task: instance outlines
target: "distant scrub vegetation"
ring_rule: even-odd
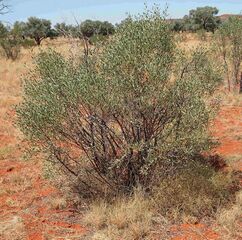
[[[58,23],[52,28],[50,20],[35,18],[37,17],[30,17],[27,22],[15,22],[12,28],[4,25],[1,22],[0,27],[0,37],[3,38],[9,35],[15,38],[23,38],[21,39],[29,38],[34,40],[38,46],[40,45],[43,39],[48,38],[53,38],[61,36],[68,37],[80,38],[84,37],[89,38],[95,35],[100,35],[105,36],[113,34],[115,31],[115,27],[110,23],[106,21],[102,22],[103,21],[97,21],[87,20],[76,26],[72,25],[69,25],[65,23]]]
[[[86,20],[77,25],[68,24],[64,22],[55,24],[54,28],[50,21],[45,19],[41,19],[34,17],[30,17],[27,22],[22,22],[16,21],[12,27],[6,26],[1,23],[0,26],[0,38],[2,38],[8,34],[15,37],[24,38],[30,38],[34,40],[38,46],[40,45],[42,40],[49,37],[54,38],[59,36],[63,36],[65,37],[69,36],[77,38],[85,37],[90,38],[96,35],[103,36],[114,34],[116,30],[131,19],[129,17],[125,19],[115,26],[111,23],[107,21],[91,20]],[[200,7],[196,9],[190,10],[189,14],[184,16],[183,19],[169,20],[171,29],[176,32],[185,31],[189,31],[194,32],[203,30],[209,32],[215,32],[223,22],[217,15],[219,11],[216,7],[211,7],[207,6],[205,7]]]
[[[129,23],[135,21],[132,17],[128,17],[115,26],[111,23],[107,21],[87,20],[75,25],[68,24],[64,22],[58,23],[53,27],[51,21],[34,17],[30,17],[27,22],[15,22],[12,27],[6,26],[0,22],[0,44],[2,51],[2,55],[9,59],[16,60],[19,56],[22,47],[28,48],[36,45],[40,45],[43,40],[47,38],[53,39],[58,37],[73,38],[81,40],[84,44],[85,52],[89,52],[89,45],[95,45],[99,42],[104,44],[107,39],[125,26],[128,26]],[[205,41],[209,38],[207,32],[216,33],[211,35],[210,39],[216,40],[217,52],[220,57],[218,59],[223,59],[222,64],[226,73],[227,83],[229,91],[242,92],[242,74],[240,73],[242,41],[241,33],[242,17],[238,15],[234,16],[229,16],[226,18],[222,18],[218,16],[219,10],[215,7],[205,6],[190,10],[189,14],[184,16],[182,19],[172,20],[165,19],[171,31],[179,33],[184,32],[196,32],[198,37],[201,41]],[[181,34],[177,34],[178,38],[183,39],[185,36]]]
[[[0,46],[2,47],[3,53],[8,59],[16,60],[18,58],[21,48],[21,46],[26,47],[30,47],[36,45],[40,45],[43,40],[47,38],[53,39],[60,36],[67,37],[83,39],[90,43],[105,40],[105,37],[109,36],[115,32],[115,27],[110,23],[106,21],[97,21],[87,20],[83,22],[78,26],[68,25],[65,23],[56,24],[53,29],[51,25],[51,21],[45,19],[41,19],[34,17],[30,17],[27,22],[15,22],[12,27],[6,26],[0,22]]]
[[[16,21],[11,27],[5,25],[0,22],[0,37],[1,45],[6,57],[15,60],[18,52],[20,53],[20,47],[22,46],[26,47],[34,45],[33,40],[36,45],[40,45],[43,39],[48,38],[52,39],[60,36],[65,37],[79,38],[86,41],[90,44],[94,44],[99,41],[105,41],[109,35],[113,34],[123,25],[133,19],[128,17],[115,26],[111,23],[107,21],[91,20],[86,20],[75,25],[64,23],[66,22],[58,23],[52,26],[51,21],[34,17],[30,17],[27,22],[22,22]],[[189,14],[180,19],[168,20],[171,30],[177,32],[197,32],[199,37],[204,41],[206,38],[206,32],[214,32],[225,23],[218,16],[219,10],[215,7],[205,6],[207,7],[199,7],[196,9],[190,10]],[[11,52],[12,50],[16,54],[9,54],[6,52]],[[6,42],[11,42],[11,44],[7,44]],[[32,42],[28,40],[32,38]]]
[[[218,28],[221,23],[221,21],[219,17],[217,17],[217,15],[219,11],[216,7],[211,7],[208,6],[204,7],[199,7],[196,9],[190,10],[189,15],[185,15],[183,19],[176,20],[172,21],[172,28],[173,30],[178,32],[183,31],[188,31],[195,32],[201,30],[203,30],[209,32],[214,32]]]

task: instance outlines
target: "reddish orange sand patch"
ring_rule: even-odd
[[[33,161],[26,162],[17,160],[12,160],[12,158],[0,161],[0,240],[13,240],[1,232],[1,224],[6,221],[8,221],[14,216],[18,216],[23,223],[26,234],[26,240],[66,239],[80,239],[87,232],[80,224],[80,218],[79,214],[74,214],[71,209],[59,210],[53,209],[49,206],[48,201],[55,198],[61,197],[61,194],[45,180],[41,176],[41,166],[38,161],[31,162]],[[2,139],[9,139],[5,142],[1,142],[1,147],[4,147],[15,140],[1,136]],[[15,153],[18,157],[21,154],[17,148]],[[13,225],[13,230],[15,230]]]
[[[221,146],[217,148],[217,152],[222,155],[224,156],[229,155],[237,154],[242,155],[242,141],[230,140],[224,140],[222,145]]]
[[[193,225],[189,224],[184,224],[178,227],[175,227],[175,231],[180,233],[178,235],[178,236],[172,238],[171,240],[205,240],[203,239],[214,240],[219,239],[219,238],[218,234],[211,230],[206,226],[202,224]]]
[[[242,171],[242,107],[237,106],[239,107],[224,107],[220,112],[215,122],[215,126],[213,130],[214,134],[219,140],[221,144],[216,150],[217,153],[224,157],[232,156],[236,155],[240,158],[236,161],[238,162],[233,163],[235,171],[236,170]],[[241,154],[241,159],[240,157]]]

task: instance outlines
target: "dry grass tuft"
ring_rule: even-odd
[[[234,155],[229,155],[225,157],[226,163],[229,164],[236,162],[242,159],[242,154],[232,154]]]
[[[222,105],[233,106],[242,106],[242,95],[240,94],[235,93],[231,92],[225,92],[222,94],[220,94],[221,100]]]
[[[152,218],[153,214],[151,210],[150,202],[146,199],[141,191],[137,191],[131,198],[123,197],[116,199],[111,205],[103,201],[97,202],[91,205],[90,209],[84,217],[84,221],[87,225],[95,228],[95,233],[91,239],[99,240],[104,239],[109,240],[124,239],[129,240],[142,239],[146,239],[146,238],[151,230],[152,222]]]
[[[18,216],[12,216],[11,218],[6,220],[0,219],[0,239],[9,240],[23,240],[27,238],[26,230],[24,226],[23,220]]]
[[[152,200],[155,208],[162,215],[173,222],[184,222],[196,223],[204,217],[213,216],[218,208],[219,208],[224,204],[228,203],[232,196],[229,190],[230,186],[233,185],[233,176],[229,173],[218,173],[206,165],[197,164],[193,164],[173,175],[161,180],[160,184],[153,192],[153,196]]]
[[[25,190],[30,189],[32,188],[32,184],[28,176],[24,175],[25,174],[19,175],[19,173],[12,173],[12,174],[5,178],[0,181],[0,185],[2,182],[2,186],[0,192],[0,196],[5,194],[9,194],[9,195],[25,191]]]
[[[13,149],[12,147],[8,146],[3,146],[5,147],[0,147],[0,160],[4,160],[12,153]]]
[[[237,194],[235,203],[229,208],[220,210],[217,215],[216,221],[219,225],[218,229],[217,229],[219,233],[223,233],[221,235],[223,240],[237,239],[241,239],[242,237],[241,225],[242,209],[242,191],[241,191]]]
[[[48,205],[51,209],[58,210],[62,210],[66,208],[67,208],[68,204],[67,200],[63,197],[55,197],[57,198],[52,198],[48,201]]]

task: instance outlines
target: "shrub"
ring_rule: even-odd
[[[242,76],[240,71],[242,59],[242,20],[238,17],[230,17],[229,20],[222,24],[216,33],[215,39],[216,41],[216,46],[219,53],[223,60],[223,65],[226,73],[226,77],[228,82],[228,90],[230,91],[232,90],[237,91],[238,85],[240,93],[242,93]]]
[[[28,38],[24,39],[21,41],[21,45],[25,48],[30,48],[34,46],[36,46],[36,44],[34,40],[30,39],[26,39]]]
[[[213,144],[207,128],[212,115],[212,109],[208,102],[209,98],[221,80],[217,70],[210,60],[206,51],[200,49],[192,53],[179,53],[175,46],[172,33],[169,26],[162,18],[157,10],[151,13],[146,13],[120,27],[116,35],[96,54],[85,56],[79,65],[72,59],[66,59],[58,53],[51,51],[41,53],[36,61],[36,66],[25,81],[23,102],[17,109],[18,123],[24,134],[35,144],[42,148],[50,160],[60,165],[66,174],[73,177],[78,183],[78,187],[81,193],[86,192],[94,194],[110,191],[117,193],[119,191],[130,192],[139,185],[150,187],[162,176],[172,174],[185,165],[196,155],[200,154],[212,148]]]
[[[208,40],[207,39],[207,32],[204,30],[202,29],[197,31],[197,35],[199,39],[199,40],[204,41]]]
[[[214,216],[217,210],[226,204],[232,199],[233,195],[230,190],[236,184],[236,181],[230,173],[219,173],[212,169],[210,165],[198,163],[197,161],[191,161],[186,167],[175,174],[162,179],[161,180],[159,185],[153,189],[152,200],[155,209],[163,216],[170,220],[175,222],[183,220],[197,222],[205,217]]]
[[[108,36],[100,35],[95,35],[90,38],[90,43],[95,45],[100,43],[101,44],[105,44],[106,42],[109,38]]]
[[[3,50],[3,54],[5,55],[7,59],[16,60],[19,56],[21,49],[21,42],[19,40],[11,38],[5,38],[0,40],[0,46],[1,46]]]

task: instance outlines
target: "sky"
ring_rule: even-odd
[[[158,4],[162,10],[168,4],[168,13],[170,18],[178,18],[182,17],[190,11],[188,10],[201,6],[215,6],[220,10],[220,14],[229,13],[234,14],[238,14],[242,12],[242,0],[202,0],[198,1],[184,0],[150,0],[152,1],[144,0],[71,0],[5,0],[11,7],[11,12],[5,15],[0,15],[0,20],[8,24],[12,24],[16,21],[26,21],[29,16],[34,16],[51,20],[53,24],[60,22],[75,23],[76,21],[80,22],[86,19],[101,20],[106,20],[116,24],[126,17],[128,13],[134,15],[143,11],[146,3],[150,7],[154,4]]]

